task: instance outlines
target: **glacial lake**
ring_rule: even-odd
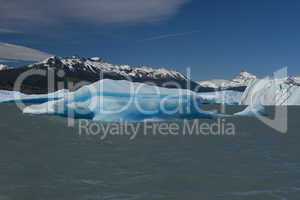
[[[92,125],[91,130],[101,129],[99,134],[93,134],[79,133],[79,120],[75,121],[74,127],[68,127],[66,119],[61,117],[24,115],[12,104],[1,104],[0,109],[0,200],[26,199],[31,200],[37,199],[50,200],[103,200],[170,199],[218,199],[222,200],[227,199],[233,200],[246,199],[298,199],[300,195],[300,146],[299,123],[300,107],[288,107],[288,132],[284,134],[274,130],[256,118],[229,118],[224,121],[210,120],[197,120],[197,123],[220,124],[224,127],[230,123],[235,125],[234,135],[192,134],[197,128],[185,135],[179,133],[188,124],[192,124],[196,121],[177,121],[168,123],[180,127],[178,134],[153,134],[153,129],[157,128],[161,122],[148,123],[150,127],[137,129],[137,135],[132,139],[127,135],[107,135],[106,139],[101,139],[104,131],[109,131],[109,127],[117,129],[109,124],[101,126]],[[227,112],[232,113],[242,109],[238,106],[231,106]]]

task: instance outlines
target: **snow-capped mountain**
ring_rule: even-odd
[[[115,76],[119,76],[120,79],[127,78],[131,78],[135,80],[140,79],[147,80],[145,79],[153,80],[172,79],[180,81],[187,81],[186,77],[180,73],[172,70],[168,70],[163,68],[159,69],[155,69],[148,67],[144,66],[140,67],[132,67],[128,65],[114,65],[104,61],[103,59],[97,57],[91,58],[86,58],[75,56],[68,58],[51,57],[37,64],[29,65],[29,67],[48,67],[58,69],[62,69],[67,72],[86,72],[93,73],[99,76],[99,73],[108,74]]]
[[[245,71],[242,71],[239,75],[230,80],[216,79],[215,80],[201,81],[197,82],[203,87],[210,88],[212,88],[218,91],[227,90],[244,91],[247,87],[252,81],[257,79],[257,77],[256,76]]]
[[[51,57],[41,62],[33,64],[16,69],[12,69],[0,72],[0,89],[12,90],[14,82],[19,75],[28,70],[40,70],[40,69],[49,71],[51,68],[55,73],[55,81],[62,81],[66,84],[70,82],[75,83],[85,81],[87,84],[95,82],[102,79],[123,80],[129,80],[133,82],[138,82],[155,84],[155,85],[168,88],[175,88],[190,89],[199,92],[208,92],[214,89],[203,87],[205,88],[199,87],[199,84],[189,79],[182,74],[176,71],[163,68],[157,69],[144,66],[140,67],[132,67],[128,65],[116,65],[106,62],[102,59],[97,57],[91,58],[85,58],[76,56],[63,58],[57,57]],[[47,77],[39,76],[33,76],[35,77],[30,77],[24,82],[22,92],[29,93],[48,93],[48,86]],[[56,73],[62,70],[64,73]],[[63,88],[55,88],[55,90],[61,89]],[[59,75],[64,74],[63,78]]]

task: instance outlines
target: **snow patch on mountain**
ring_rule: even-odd
[[[197,82],[203,87],[213,88],[218,91],[223,90],[228,90],[232,89],[241,88],[241,89],[239,90],[243,90],[242,88],[245,88],[254,80],[258,79],[257,78],[256,76],[245,71],[242,71],[240,74],[231,80],[216,79],[214,80],[201,81]]]
[[[58,57],[54,56],[56,57],[51,57],[39,63],[33,64],[29,66],[32,67],[42,66],[51,67],[56,67],[74,72],[79,71],[86,71],[98,74],[99,72],[108,73],[113,73],[119,75],[123,77],[136,78],[150,78],[154,79],[169,78],[180,80],[187,80],[187,77],[177,71],[171,70],[164,68],[160,68],[156,69],[149,67],[145,66],[137,67],[132,67],[128,65],[116,65],[106,62],[101,58],[97,57],[89,58],[85,58],[77,56],[62,58]]]

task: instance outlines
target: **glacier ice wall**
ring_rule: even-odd
[[[241,99],[241,103],[239,104],[246,105],[264,105],[269,106],[267,105],[277,106],[296,105],[300,105],[300,84],[294,79],[286,77],[287,78],[267,78],[259,80],[255,80],[252,84],[250,84],[244,93]]]
[[[220,104],[233,105],[237,105],[240,103],[243,92],[242,92],[226,90],[224,91],[209,92],[203,93],[198,93],[198,96],[202,98],[204,104]]]

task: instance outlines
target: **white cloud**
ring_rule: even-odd
[[[1,43],[0,41],[0,59],[6,60],[5,59],[13,60],[32,61],[40,61],[52,56],[52,55],[38,50],[22,46],[5,43]]]
[[[63,20],[85,20],[89,22],[104,23],[131,23],[150,22],[165,19],[177,13],[182,6],[190,0],[54,0],[50,1],[34,0],[0,0],[0,22],[5,23],[28,22],[32,23],[37,22],[41,23],[52,22],[58,23]]]

